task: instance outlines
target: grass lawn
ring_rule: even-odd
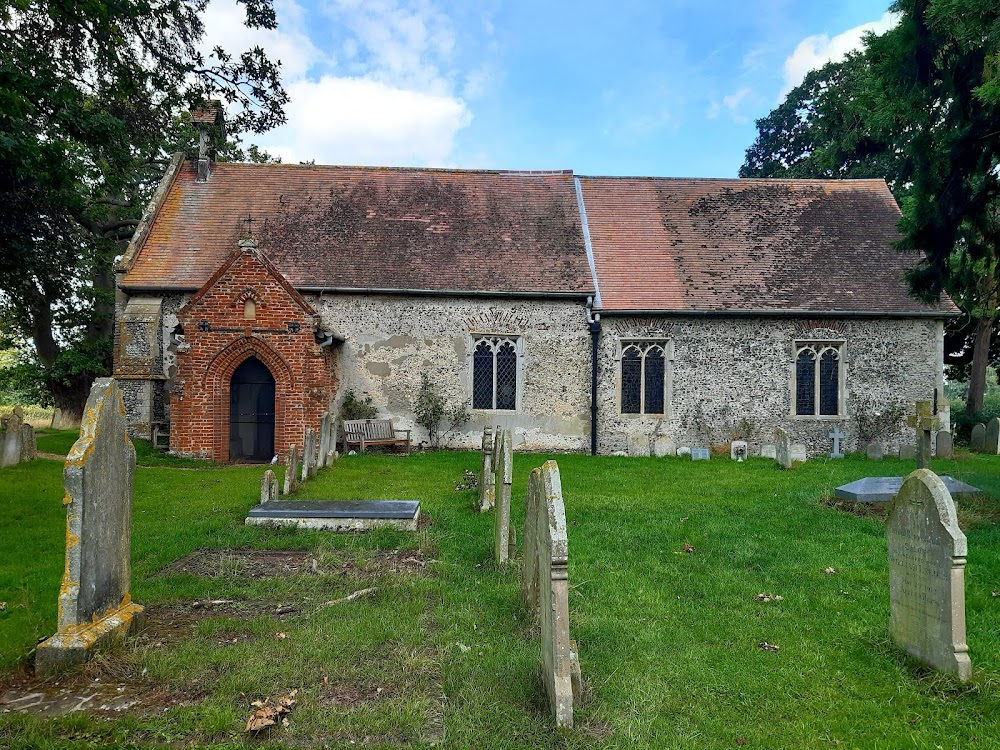
[[[134,500],[133,597],[150,611],[147,633],[44,690],[114,684],[140,701],[127,711],[95,711],[56,718],[0,713],[0,746],[32,748],[175,745],[314,747],[625,748],[929,748],[1000,747],[1000,573],[1000,504],[990,499],[960,508],[970,543],[966,582],[968,637],[975,672],[968,686],[926,671],[893,648],[888,637],[887,557],[881,520],[826,507],[819,500],[836,486],[867,475],[902,475],[911,465],[897,461],[813,461],[784,473],[765,461],[559,457],[569,525],[572,636],[579,644],[586,692],[573,731],[553,731],[537,676],[538,636],[519,603],[517,564],[498,569],[491,561],[492,516],[474,512],[474,491],[455,491],[464,469],[477,469],[477,453],[347,457],[299,490],[303,499],[417,498],[432,523],[416,534],[385,531],[354,536],[244,527],[245,512],[255,504],[263,467],[196,468],[141,448]],[[0,683],[26,684],[34,641],[54,632],[64,530],[60,462],[42,460],[0,471],[0,601]],[[934,467],[1000,497],[1000,457],[967,456]],[[242,731],[256,701],[288,694],[298,690],[288,725],[252,738]],[[521,523],[527,473],[547,457],[515,454],[514,515]],[[348,603],[321,606],[368,587],[376,591]],[[783,601],[754,601],[761,592],[781,595]],[[776,653],[759,649],[764,641],[781,647]]]

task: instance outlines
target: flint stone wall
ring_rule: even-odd
[[[845,435],[842,450],[862,450],[853,416],[859,395],[871,396],[880,409],[899,399],[912,410],[914,400],[932,398],[934,387],[943,388],[943,324],[936,320],[850,319],[800,319],[604,316],[599,351],[599,452],[605,454],[626,451],[629,433],[667,436],[680,445],[724,445],[739,436],[735,427],[745,417],[755,429],[749,440],[751,455],[771,440],[775,427],[783,427],[795,442],[806,443],[808,456],[824,455],[830,452],[829,432],[836,424]],[[825,340],[843,341],[847,417],[808,418],[791,415],[791,393],[794,381],[794,341]],[[668,340],[667,385],[668,412],[665,418],[620,414],[621,343],[633,340]],[[913,432],[902,419],[897,432],[884,441],[894,453],[900,443],[912,443]],[[948,424],[948,400],[942,397],[943,423]]]

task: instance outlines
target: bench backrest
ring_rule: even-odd
[[[344,428],[345,434],[352,442],[363,439],[368,440],[395,439],[395,434],[391,420],[385,419],[381,420],[344,420]]]

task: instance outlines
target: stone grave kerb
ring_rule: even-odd
[[[970,679],[972,667],[966,637],[964,575],[967,553],[967,540],[958,523],[954,502],[943,481],[929,469],[918,469],[907,477],[892,503],[886,526],[889,557],[890,612],[890,633],[895,643],[916,659],[940,671],[951,673],[963,681]]]

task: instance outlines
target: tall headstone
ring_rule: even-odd
[[[496,470],[498,489],[495,522],[494,536],[495,558],[497,562],[504,563],[509,560],[510,550],[510,532],[511,492],[513,468],[513,438],[510,430],[502,430],[501,435],[501,445],[498,453],[499,463]]]
[[[46,674],[86,659],[93,649],[126,634],[138,626],[144,608],[131,601],[131,514],[135,451],[127,435],[127,420],[121,390],[112,378],[101,378],[94,383],[85,408],[80,437],[67,455],[64,467],[65,500],[67,521],[65,570],[60,588],[58,627],[57,633],[39,645],[36,654],[36,672]]]
[[[775,460],[777,465],[783,469],[792,469],[792,462],[790,444],[788,435],[785,430],[779,427],[775,429]]]
[[[314,428],[308,428],[304,437],[304,444],[302,457],[301,478],[303,482],[315,475],[316,447],[316,434]]]
[[[933,406],[931,400],[917,400],[915,406],[915,413],[908,417],[908,424],[915,429],[915,438],[917,468],[930,468],[932,455],[932,431],[939,427],[939,416],[933,413]]]
[[[627,435],[627,452],[630,457],[646,457],[650,456],[650,442],[649,437],[646,433],[634,432]]]
[[[274,501],[278,499],[278,491],[277,478],[273,470],[267,468],[262,477],[261,484],[260,503],[265,504]]]
[[[566,519],[559,472],[556,462],[548,460],[543,466],[532,471],[529,480],[524,544],[525,564],[522,570],[522,591],[527,606],[540,621],[542,673],[551,710],[558,727],[573,727],[574,683],[579,684],[579,664],[574,646],[570,638],[568,592],[568,541]]]
[[[981,452],[984,450],[987,430],[985,424],[981,423],[977,423],[972,428],[970,440],[970,450],[973,452]]]
[[[953,456],[953,436],[951,432],[940,430],[936,435],[935,456],[940,459],[951,459]]]
[[[910,655],[932,668],[955,675],[964,682],[971,677],[971,667],[965,627],[964,568],[966,563],[967,541],[958,524],[954,502],[942,480],[928,469],[918,469],[907,477],[893,501],[887,525],[891,616],[890,630],[893,640]]]
[[[26,423],[21,425],[21,444],[20,461],[31,461],[37,459],[37,443],[34,428],[32,425]]]
[[[327,455],[330,449],[329,445],[330,433],[330,425],[331,417],[329,412],[325,412],[321,415],[319,438],[319,447],[317,459],[317,468],[322,468],[326,465]]]
[[[297,445],[293,444],[288,447],[285,462],[285,471],[283,487],[283,494],[288,495],[292,493],[297,489],[299,482],[299,463],[298,450]]]
[[[496,477],[493,464],[494,437],[492,428],[486,427],[484,431],[481,450],[481,466],[479,480],[479,486],[478,505],[480,512],[486,512],[495,506],[495,489]]]
[[[1000,418],[994,417],[987,423],[986,427],[984,445],[982,452],[992,455],[1000,454]]]
[[[3,429],[0,435],[0,467],[15,466],[21,459],[23,411],[16,406],[11,416],[3,420]]]

